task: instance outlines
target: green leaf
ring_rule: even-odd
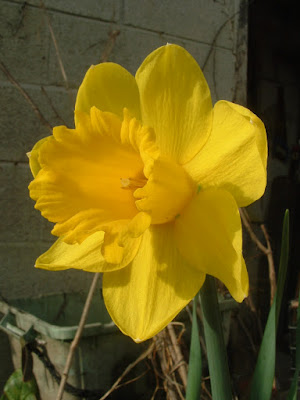
[[[289,246],[289,211],[286,209],[283,225],[281,251],[280,262],[277,286],[277,290],[269,314],[262,341],[255,369],[251,385],[250,400],[269,400],[271,396],[273,383],[275,372],[276,342],[276,335],[279,316],[285,281],[288,262]]]
[[[205,282],[200,291],[201,304],[203,315],[203,322],[209,369],[212,392],[213,399],[219,400],[232,400],[231,384],[227,358],[226,346],[225,345],[217,294],[215,283],[215,279],[207,274]]]
[[[296,353],[295,366],[298,371],[300,371],[300,290],[299,292],[298,304],[297,315],[297,319],[296,338]]]
[[[297,394],[299,374],[299,370],[296,369],[288,395],[287,400],[297,400]]]
[[[6,383],[4,388],[4,392],[0,400],[39,400],[39,394],[38,387],[34,378],[28,381],[24,382],[23,379],[23,375],[21,369],[17,369],[19,370],[14,371],[12,375],[11,375]]]
[[[198,295],[194,298],[193,309],[193,315],[192,326],[191,341],[189,361],[188,372],[188,378],[186,394],[186,400],[199,400],[201,392],[202,368],[201,349],[200,345],[198,324],[196,311],[197,307],[197,303],[196,299]]]
[[[299,378],[300,366],[300,291],[299,293],[298,303],[297,316],[296,339],[296,349],[295,368],[296,368],[292,382],[291,386],[289,391],[287,400],[297,400],[298,382]]]
[[[283,223],[281,250],[280,258],[279,269],[277,284],[277,299],[273,301],[273,304],[276,303],[276,330],[278,324],[280,311],[281,307],[282,298],[284,290],[285,285],[285,281],[288,264],[289,252],[289,210],[286,210]]]

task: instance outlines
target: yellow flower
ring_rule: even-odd
[[[54,128],[53,135],[38,142],[30,154],[30,164],[34,179],[29,185],[30,195],[45,218],[55,223],[52,233],[60,237],[49,250],[38,258],[35,267],[53,270],[73,268],[94,272],[103,272],[103,295],[108,310],[112,318],[121,330],[138,342],[148,339],[164,328],[195,295],[203,284],[206,274],[211,274],[223,282],[237,301],[242,301],[248,293],[248,275],[242,255],[241,225],[238,207],[246,206],[262,196],[266,183],[267,144],[264,126],[260,119],[247,109],[226,101],[220,101],[212,108],[210,91],[198,64],[187,51],[177,45],[167,45],[156,50],[145,59],[134,77],[119,65],[112,63],[103,63],[89,69],[78,92],[75,108],[75,129],[69,129],[64,126]]]

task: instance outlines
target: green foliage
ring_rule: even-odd
[[[228,366],[226,349],[221,321],[221,317],[219,307],[215,283],[215,279],[207,274],[205,282],[200,291],[201,304],[203,315],[203,323],[206,345],[212,393],[213,399],[219,400],[232,400],[231,384],[229,370]]]
[[[284,218],[282,236],[281,253],[278,279],[277,286],[277,291],[272,305],[269,314],[259,353],[254,373],[251,387],[250,400],[269,400],[271,396],[273,382],[274,378],[275,370],[276,340],[276,334],[281,304],[283,293],[288,262],[289,246],[289,213],[287,209]]]
[[[291,386],[289,392],[287,400],[297,400],[298,383],[300,368],[300,291],[299,293],[298,304],[297,317],[296,338],[296,348],[295,371]]]
[[[192,326],[191,341],[189,361],[188,374],[188,378],[186,396],[186,400],[200,400],[201,388],[202,366],[201,350],[199,336],[199,332],[197,318],[197,311],[196,313],[197,305],[197,301],[198,295],[194,298],[193,309],[193,315]]]
[[[17,369],[19,370],[14,371],[12,375],[11,375],[6,383],[4,388],[4,392],[0,399],[1,400],[39,400],[39,394],[38,387],[33,376],[29,381],[23,381],[23,375],[21,369]]]

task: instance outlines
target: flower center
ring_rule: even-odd
[[[151,216],[152,220],[152,224],[161,224],[170,222],[180,215],[180,214],[196,192],[197,186],[188,175],[181,165],[165,157],[160,157],[154,161],[152,170],[146,185],[135,190],[134,195],[136,199],[136,205],[139,211],[148,212]]]

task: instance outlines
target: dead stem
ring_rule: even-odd
[[[124,377],[139,363],[147,357],[153,352],[155,344],[151,343],[147,350],[142,353],[137,359],[126,367],[126,368],[112,386],[99,400],[103,400],[107,398],[114,390],[115,390],[124,385],[119,385],[119,384]],[[128,383],[132,382],[133,381],[138,379],[136,377],[135,379],[127,382]]]
[[[255,355],[257,354],[257,350],[250,333],[249,332],[249,331],[245,325],[243,321],[239,315],[237,315],[237,319],[245,334],[247,338],[248,339],[253,351]]]
[[[71,344],[67,359],[60,384],[56,400],[61,400],[64,392],[64,388],[68,378],[68,374],[70,369],[75,350],[80,340],[81,335],[83,331],[86,320],[89,310],[93,296],[95,290],[97,285],[98,279],[100,275],[99,273],[96,273],[93,278],[92,284],[91,285],[89,291],[84,307],[80,320],[80,322],[74,338]]]
[[[263,232],[265,239],[267,243],[267,248],[268,252],[266,254],[268,259],[269,269],[270,290],[271,291],[270,296],[270,303],[272,306],[273,301],[276,291],[277,287],[276,280],[276,276],[274,262],[273,255],[271,247],[270,240],[269,236],[264,224],[261,224],[260,226]]]
[[[3,63],[4,62],[0,61],[0,66],[2,71],[3,71],[7,78],[19,91],[31,106],[33,110],[39,118],[41,121],[50,131],[52,134],[52,127],[42,114],[38,107],[34,102],[29,95],[21,86],[15,79],[11,74]]]
[[[173,400],[177,400],[177,397],[176,392],[174,389],[174,384],[170,378],[169,373],[169,367],[168,362],[167,362],[165,353],[166,347],[166,330],[163,330],[154,337],[154,339],[156,346],[158,356],[159,356],[161,368],[164,376],[164,388],[167,395],[167,399]]]
[[[43,86],[41,86],[41,90],[43,94],[47,100],[56,117],[62,124],[66,126],[67,125],[65,121],[63,119],[59,114],[55,108],[47,92]]]
[[[177,369],[185,389],[186,389],[187,381],[187,370],[185,361],[181,351],[181,349],[178,343],[178,340],[175,333],[174,328],[170,323],[167,327],[168,332],[171,340],[172,345],[172,349],[174,349],[174,352],[172,352],[172,356],[174,360],[175,364],[173,371]]]
[[[107,42],[101,58],[100,62],[106,62],[108,59],[112,51],[115,44],[117,38],[120,33],[120,31],[118,30],[114,30],[109,33],[109,38]]]
[[[205,392],[209,399],[212,400],[213,400],[212,396],[208,389],[206,387],[205,381],[210,379],[209,375],[207,378],[203,378],[202,381],[201,387],[203,392]]]
[[[263,245],[254,232],[251,226],[250,222],[249,217],[245,209],[240,209],[240,213],[243,224],[247,230],[252,240],[263,253],[267,256],[268,262],[269,271],[270,289],[270,304],[272,304],[276,290],[276,276],[274,264],[273,254],[268,234],[264,224],[261,224],[260,226],[265,238],[267,245],[267,247]]]
[[[55,49],[59,65],[63,79],[64,80],[66,89],[68,89],[68,81],[64,66],[62,60],[59,49],[57,41],[51,24],[50,21],[46,8],[42,0],[40,2],[40,4],[43,9],[45,17],[47,21],[48,28],[50,32],[51,36]]]

